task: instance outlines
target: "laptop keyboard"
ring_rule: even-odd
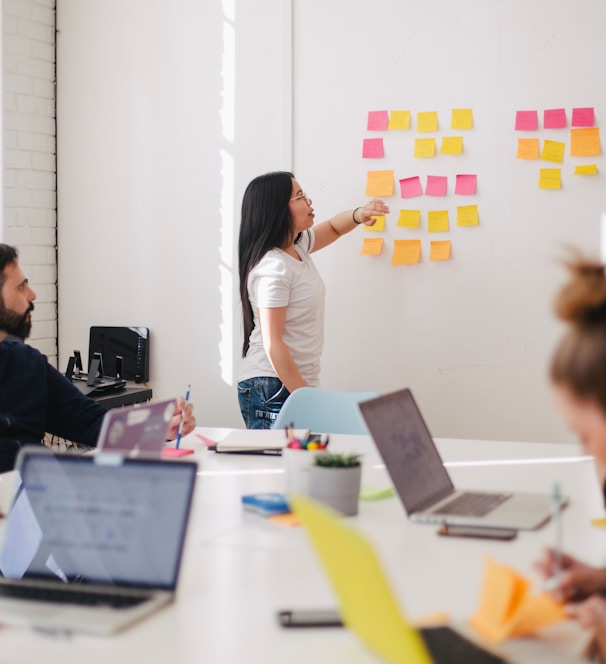
[[[463,516],[469,516],[480,517],[485,515],[497,507],[512,496],[510,494],[481,493],[473,492],[462,494],[447,504],[442,506],[433,512],[435,514],[449,514]]]
[[[108,606],[114,608],[128,608],[146,601],[149,597],[141,596],[132,596],[120,594],[98,593],[82,590],[77,591],[58,588],[52,588],[10,584],[12,585],[0,585],[0,597],[68,604],[74,604],[82,606]]]
[[[476,645],[454,630],[448,627],[442,626],[438,627],[424,628],[419,631],[430,653],[435,664],[506,664],[503,659]]]

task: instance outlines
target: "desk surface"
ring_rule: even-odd
[[[26,663],[41,657],[47,662],[95,664],[108,661],[237,662],[321,662],[375,664],[379,661],[345,629],[282,630],[274,617],[278,609],[334,607],[335,598],[302,529],[281,527],[242,510],[240,496],[245,493],[284,490],[283,459],[279,457],[215,454],[206,450],[200,434],[219,441],[229,430],[201,428],[183,439],[181,446],[195,448],[200,470],[176,603],[121,634],[105,639],[89,637],[48,638],[21,628],[0,628],[0,648],[3,660]],[[511,543],[436,537],[435,526],[410,524],[397,497],[375,502],[361,502],[359,515],[348,520],[370,537],[382,560],[404,610],[414,619],[445,611],[455,623],[462,623],[474,612],[479,596],[484,555],[488,554],[539,582],[531,566],[542,547],[552,543],[554,534],[549,525],[535,532],[521,533]],[[565,550],[599,565],[606,547],[606,531],[590,526],[590,519],[604,514],[592,460],[581,456],[577,446],[440,439],[436,441],[456,487],[549,491],[556,480],[572,501],[562,516]],[[549,643],[535,638],[507,643],[506,652],[518,661],[558,663],[571,660],[550,643],[561,641],[569,648],[579,632],[574,625],[558,630],[548,630]],[[332,449],[363,452],[363,485],[379,487],[392,484],[371,441],[364,436],[331,436]],[[8,476],[0,476],[0,493],[8,481]]]

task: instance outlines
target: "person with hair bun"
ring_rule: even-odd
[[[555,312],[558,318],[568,325],[568,329],[558,344],[551,360],[550,375],[556,405],[566,423],[578,436],[584,453],[594,456],[597,475],[606,500],[606,274],[605,265],[577,256],[566,264],[570,275],[569,280],[556,297]],[[595,568],[567,555],[562,555],[559,559],[562,570],[557,580],[557,588],[553,591],[560,600],[571,602],[569,612],[583,627],[593,630],[595,646],[602,658],[606,660],[606,568]],[[554,549],[547,549],[535,566],[546,579],[551,577],[556,561]]]

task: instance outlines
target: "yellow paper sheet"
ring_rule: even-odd
[[[595,127],[589,128],[573,128],[570,133],[571,141],[570,152],[571,156],[595,156],[600,154],[600,135],[599,128]]]
[[[597,164],[589,164],[585,165],[577,165],[575,168],[574,174],[585,175],[593,175],[597,174]]]
[[[420,210],[413,210],[401,209],[397,223],[398,226],[409,228],[418,228],[420,223],[421,214]]]
[[[361,252],[361,255],[380,255],[383,247],[384,242],[384,238],[364,238]]]
[[[448,210],[440,210],[436,211],[428,211],[428,232],[447,232],[449,229],[449,219]]]
[[[433,132],[437,131],[438,127],[438,115],[436,111],[429,112],[417,112],[417,132]]]
[[[429,138],[425,139],[416,139],[415,141],[414,158],[423,158],[434,157],[435,153],[436,146],[436,142],[435,138]]]
[[[430,261],[442,261],[449,260],[451,255],[451,243],[450,239],[445,241],[430,241]]]
[[[452,109],[451,122],[451,128],[454,129],[465,130],[472,129],[473,125],[473,116],[472,109]]]
[[[443,137],[441,143],[440,154],[461,155],[463,151],[463,137],[459,136],[454,136],[450,137]]]
[[[421,240],[395,240],[392,257],[392,265],[405,265],[418,263],[421,255]]]
[[[364,229],[370,231],[381,232],[385,230],[386,216],[384,215],[377,215],[372,217],[376,221],[373,225],[362,224]]]
[[[552,169],[546,168],[540,169],[539,186],[540,189],[561,189],[561,169],[557,168]]]
[[[544,140],[543,149],[541,153],[541,159],[544,160],[558,163],[562,163],[565,149],[565,143],[551,140]]]
[[[394,170],[382,170],[380,171],[369,171],[367,177],[366,196],[372,197],[377,196],[381,197],[386,196],[392,196],[394,191]]]
[[[389,117],[388,129],[393,130],[408,130],[410,127],[410,111],[404,110],[391,110]]]
[[[535,160],[539,158],[540,146],[540,142],[538,138],[522,139],[518,139],[517,159],[528,159]]]
[[[466,227],[471,226],[475,226],[479,225],[478,205],[470,205],[468,206],[457,206],[457,226],[462,226]]]

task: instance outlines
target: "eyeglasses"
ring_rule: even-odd
[[[298,200],[299,199],[303,199],[306,201],[307,205],[311,207],[312,203],[312,199],[306,194],[302,193],[290,199],[290,201]]]

